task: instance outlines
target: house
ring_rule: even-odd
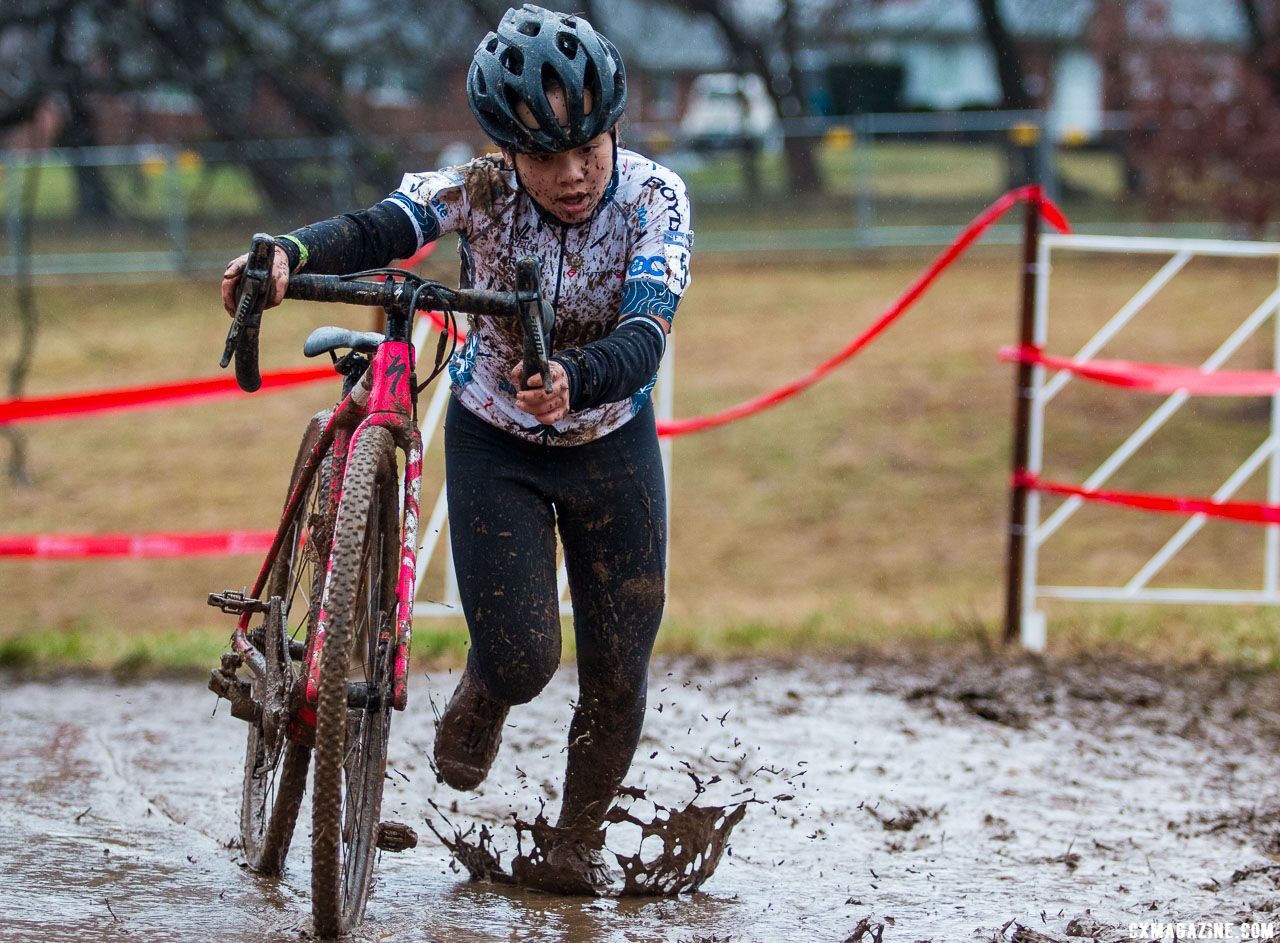
[[[899,66],[903,77],[898,105],[903,109],[949,110],[998,106],[1002,98],[993,54],[983,34],[976,4],[968,0],[884,0],[876,3],[845,4],[829,25],[828,57]],[[1058,138],[1094,138],[1103,126],[1104,112],[1116,106],[1094,34],[1099,0],[1002,0],[1001,9],[1008,29],[1019,46],[1027,76],[1028,93],[1049,113],[1049,124]],[[1209,51],[1242,46],[1246,28],[1235,0],[1152,0],[1146,3],[1126,3],[1127,32],[1137,46],[1171,44]]]

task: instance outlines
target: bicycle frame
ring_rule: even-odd
[[[334,462],[331,493],[320,497],[332,519],[341,500],[347,457],[361,435],[371,426],[389,429],[398,448],[405,453],[400,566],[396,589],[395,652],[392,682],[393,707],[403,711],[407,703],[407,680],[411,641],[422,467],[422,443],[416,420],[416,382],[413,347],[408,341],[392,338],[405,336],[412,316],[388,306],[388,337],[378,348],[360,380],[335,409],[304,465],[285,506],[280,524],[250,594],[256,598],[264,588],[277,555],[284,550],[292,519],[298,512],[325,457],[332,452]],[[322,603],[311,642],[306,651],[302,674],[305,682],[291,714],[306,727],[314,729],[320,666],[328,616]],[[265,660],[246,635],[253,612],[242,612],[232,637],[232,646],[255,675],[266,676]],[[321,598],[327,601],[330,557],[325,547],[325,590]],[[291,722],[290,736],[300,733]]]
[[[234,654],[259,680],[268,677],[267,659],[246,635],[253,613],[264,611],[267,601],[258,600],[319,469],[330,454],[335,468],[329,493],[320,498],[332,521],[342,500],[347,457],[365,430],[377,426],[389,429],[396,447],[405,454],[402,504],[400,568],[396,586],[392,704],[398,711],[406,708],[422,470],[422,444],[416,421],[418,391],[411,332],[414,313],[426,303],[483,315],[519,317],[524,334],[524,361],[526,376],[542,375],[545,390],[551,391],[547,355],[555,312],[541,296],[538,258],[526,257],[516,260],[517,290],[513,293],[448,288],[397,269],[380,269],[348,276],[298,275],[291,277],[285,297],[383,306],[387,317],[386,335],[360,378],[339,403],[300,470],[274,538],[248,598],[237,592],[239,619],[231,640]],[[234,355],[238,382],[247,392],[258,388],[258,326],[265,300],[272,238],[260,233],[254,237],[246,279],[250,283],[242,293],[227,340],[223,364]],[[304,684],[290,705],[290,736],[306,737],[305,727],[314,728],[319,686],[320,654],[324,646],[331,557],[327,546],[317,556],[326,563],[321,606],[304,657]],[[363,275],[382,277],[381,283],[354,280]],[[224,607],[215,594],[210,603]],[[224,687],[211,681],[214,690],[222,692]]]

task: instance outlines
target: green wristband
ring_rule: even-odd
[[[293,269],[291,273],[292,274],[302,271],[305,267],[309,259],[309,253],[307,247],[297,238],[289,233],[284,235],[276,236],[277,241],[286,240],[296,246],[299,254],[299,260],[297,264]]]

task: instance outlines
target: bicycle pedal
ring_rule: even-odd
[[[268,610],[268,604],[257,599],[247,596],[244,592],[230,591],[220,593],[210,593],[207,598],[207,604],[217,608],[226,613],[239,614],[247,612],[264,613]]]
[[[377,833],[376,846],[379,850],[391,852],[399,852],[417,847],[418,841],[418,836],[415,830],[406,824],[388,821],[379,823]]]

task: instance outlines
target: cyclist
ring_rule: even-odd
[[[452,395],[444,429],[452,547],[471,644],[465,670],[437,726],[435,764],[441,780],[460,791],[477,788],[493,763],[509,708],[535,698],[558,667],[561,643],[556,582],[555,532],[559,532],[569,573],[579,676],[556,843],[532,879],[550,890],[604,894],[615,877],[601,855],[602,821],[633,759],[644,717],[648,663],[665,599],[666,495],[650,396],[676,308],[689,282],[690,212],[683,182],[672,171],[619,146],[618,129],[628,90],[620,54],[586,19],[527,5],[507,12],[476,49],[466,84],[471,110],[501,152],[436,172],[406,174],[399,188],[376,205],[279,236],[274,261],[274,301],[280,300],[290,272],[346,273],[385,265],[450,231],[459,234],[463,286],[513,291],[514,261],[530,254],[542,258],[543,290],[556,309],[550,393],[522,373],[519,327],[498,319],[471,319],[466,343],[451,362]],[[243,262],[238,258],[224,274],[223,299],[229,311]]]

